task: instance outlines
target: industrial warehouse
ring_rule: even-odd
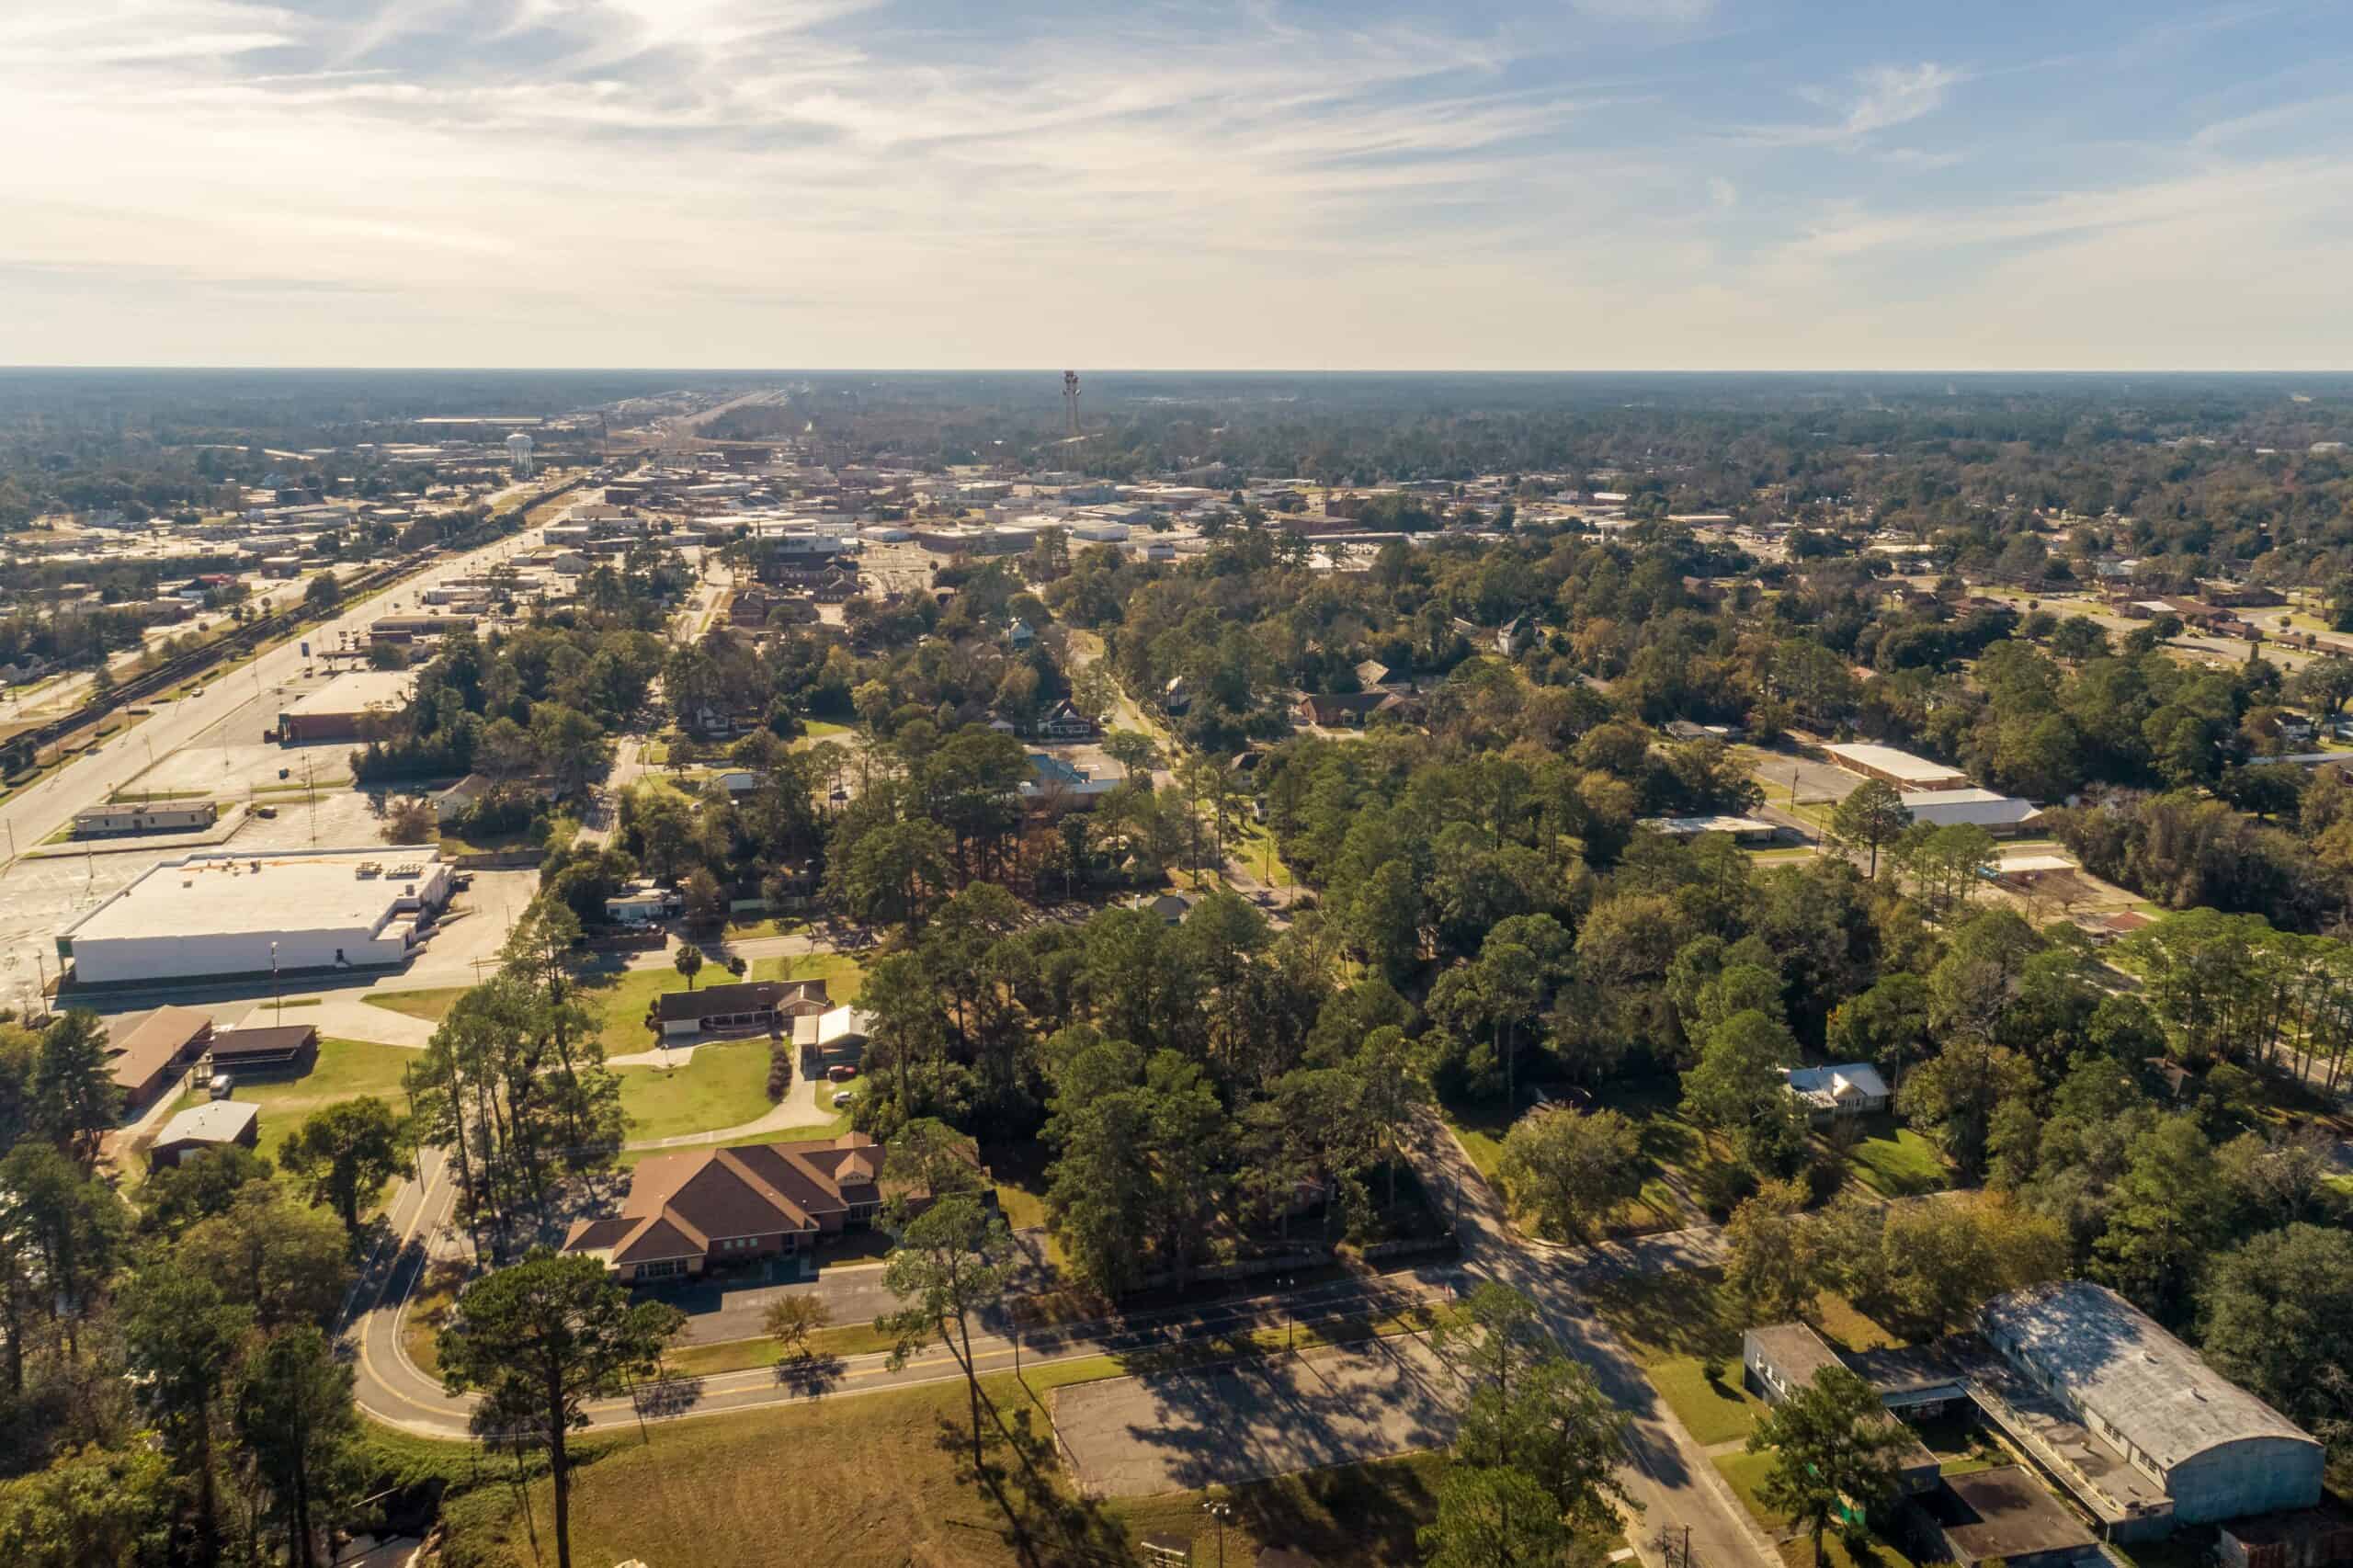
[[[435,849],[343,849],[249,853],[209,852],[164,860],[61,933],[57,948],[79,987],[166,980],[396,967],[409,959],[452,893],[452,870]]]
[[[2163,1538],[2183,1525],[2220,1525],[2225,1557],[2263,1530],[2304,1517],[2323,1500],[2325,1450],[2320,1443],[2270,1406],[2213,1370],[2198,1353],[2115,1292],[2091,1281],[2073,1280],[2015,1291],[1984,1305],[1978,1335],[1957,1335],[1929,1346],[1840,1357],[1802,1324],[1752,1329],[1744,1336],[1744,1372],[1747,1384],[1776,1403],[1827,1365],[1844,1362],[1872,1385],[1891,1415],[1911,1420],[1961,1414],[1998,1436],[2066,1499],[2098,1538],[2122,1542]],[[2003,1540],[1980,1540],[1982,1559],[2091,1561],[2054,1511],[2023,1496],[2008,1496],[1998,1512],[2015,1521],[2032,1514],[2046,1525]],[[1927,1515],[1913,1525],[1942,1552],[1991,1516],[1992,1498],[1939,1497],[1927,1488],[1906,1487]],[[2000,1483],[2015,1494],[2029,1473],[2022,1466]]]

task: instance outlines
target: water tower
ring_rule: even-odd
[[[517,479],[529,479],[533,473],[533,441],[529,436],[519,431],[507,436],[505,445],[509,455],[513,476]]]

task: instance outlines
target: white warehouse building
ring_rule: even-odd
[[[76,983],[85,985],[192,978],[398,967],[411,958],[452,892],[452,869],[435,848],[381,847],[258,852],[210,851],[163,860],[67,928],[57,938],[60,957],[72,964]]]
[[[2090,1281],[2072,1280],[2018,1290],[1988,1302],[1979,1314],[1983,1332],[1996,1350],[2082,1425],[2083,1436],[2061,1447],[2068,1466],[2082,1471],[2109,1471],[2094,1500],[2131,1494],[2120,1471],[2137,1471],[2162,1489],[2164,1501],[2143,1508],[2154,1523],[2199,1524],[2319,1505],[2324,1489],[2324,1446],[2273,1408],[2211,1369],[2201,1357],[2115,1292]]]

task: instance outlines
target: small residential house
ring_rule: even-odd
[[[1066,700],[1059,703],[1036,724],[1034,733],[1038,738],[1055,741],[1082,741],[1093,737],[1097,728],[1094,722],[1077,711],[1070,702]]]
[[[680,913],[683,902],[677,892],[652,881],[638,881],[605,902],[605,919],[615,925],[640,926],[655,925]]]
[[[232,1144],[253,1150],[258,1143],[259,1108],[251,1102],[211,1100],[178,1112],[165,1124],[148,1153],[151,1171],[176,1168]]]
[[[665,1040],[697,1036],[764,1032],[780,1034],[800,1017],[824,1013],[828,1008],[827,983],[823,979],[796,982],[751,982],[709,985],[697,990],[665,993],[655,1000],[655,1024]]]
[[[1301,725],[1332,729],[1362,727],[1378,714],[1402,712],[1406,706],[1405,699],[1398,694],[1378,688],[1356,693],[1302,695],[1296,705],[1296,719]]]
[[[1783,1070],[1789,1089],[1804,1106],[1810,1119],[1818,1123],[1838,1117],[1875,1113],[1888,1109],[1891,1099],[1890,1091],[1876,1068],[1867,1063],[1855,1062],[1829,1066]]]
[[[1007,645],[1011,651],[1017,653],[1028,651],[1036,642],[1036,633],[1025,619],[1017,618],[1009,625],[1006,635]]]

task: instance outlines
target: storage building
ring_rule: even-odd
[[[1944,791],[1971,789],[1973,781],[1959,770],[1886,745],[1859,743],[1824,744],[1824,751],[1835,763],[1847,770],[1891,784],[1902,791]]]
[[[159,1170],[179,1166],[222,1148],[233,1145],[253,1149],[258,1144],[259,1107],[248,1102],[218,1099],[177,1112],[166,1122],[149,1151],[150,1169]]]
[[[77,984],[95,985],[183,979],[396,967],[412,956],[451,893],[451,869],[434,848],[378,848],[251,852],[207,851],[163,860],[70,926],[57,937],[60,957],[71,962]]]
[[[1987,790],[1970,788],[1906,792],[1903,801],[1915,822],[1933,827],[1961,824],[1980,825],[1998,837],[2023,832],[2040,815],[2040,809],[2028,801],[2008,797]]]
[[[1987,1303],[1980,1316],[1986,1340],[2032,1383],[2068,1410],[2087,1431],[2164,1489],[2175,1523],[2207,1523],[2278,1510],[2311,1508],[2322,1499],[2324,1458],[2323,1445],[2263,1402],[2211,1369],[2199,1355],[2117,1293],[2087,1280],[2073,1280],[2016,1291]]]

